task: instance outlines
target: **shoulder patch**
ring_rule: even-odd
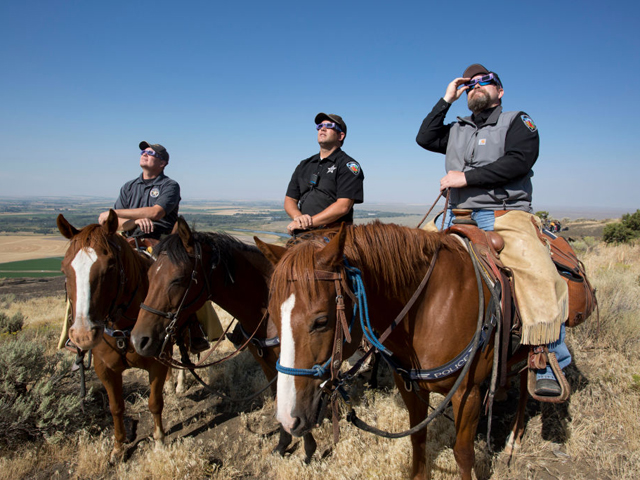
[[[535,132],[537,129],[537,127],[533,121],[528,115],[525,114],[520,116],[523,122],[531,132]]]
[[[360,166],[357,162],[353,161],[351,161],[346,164],[346,165],[349,170],[356,175],[358,175],[360,172]]]

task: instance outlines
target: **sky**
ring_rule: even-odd
[[[140,174],[138,143],[143,140],[164,145],[172,156],[165,173],[180,183],[183,200],[282,201],[293,170],[299,162],[319,151],[313,117],[319,112],[340,114],[349,127],[343,150],[360,162],[365,174],[365,203],[431,204],[438,195],[439,180],[444,174],[444,156],[425,151],[414,142],[421,122],[444,93],[448,84],[474,62],[498,72],[505,88],[504,110],[525,110],[538,125],[541,141],[540,156],[534,168],[534,207],[611,208],[634,211],[640,207],[640,150],[634,146],[640,94],[634,82],[640,78],[640,3],[633,1],[534,2],[328,1],[171,1],[5,0],[0,6],[0,196],[101,196],[115,199],[122,184]],[[464,97],[450,108],[447,123],[469,114]]]

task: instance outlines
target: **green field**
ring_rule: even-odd
[[[63,275],[60,270],[61,266],[62,257],[52,257],[50,258],[36,259],[4,263],[0,264],[0,278],[33,277],[50,277]]]

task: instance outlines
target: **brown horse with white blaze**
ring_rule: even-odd
[[[123,371],[131,367],[141,368],[149,372],[150,390],[148,405],[154,420],[154,439],[163,443],[165,435],[161,418],[163,407],[163,387],[168,371],[167,367],[153,358],[142,357],[125,341],[127,332],[134,326],[139,310],[139,306],[148,291],[147,271],[152,262],[150,258],[133,250],[122,236],[116,233],[118,222],[116,214],[111,210],[105,225],[91,224],[79,230],[74,227],[60,214],[57,219],[57,225],[63,236],[69,239],[70,243],[62,263],[62,270],[66,277],[67,296],[71,304],[73,324],[69,330],[69,338],[83,351],[93,350],[95,370],[108,393],[109,403],[114,422],[114,446],[110,458],[111,462],[120,461],[124,455],[124,444],[127,440],[124,422]]]
[[[320,238],[303,242],[288,249],[256,241],[259,247],[276,265],[272,276],[269,312],[278,329],[281,341],[280,372],[277,388],[277,417],[286,430],[297,436],[308,432],[317,424],[322,395],[320,385],[328,378],[296,373],[283,374],[282,366],[294,372],[307,372],[327,363],[334,351],[334,339],[338,322],[337,305],[344,298],[344,312],[351,312],[354,300],[337,292],[336,282],[341,283],[343,291],[351,289],[345,269],[345,263],[360,270],[367,297],[371,328],[382,333],[409,301],[430,268],[431,260],[437,255],[429,280],[406,316],[384,341],[383,346],[393,354],[393,360],[405,369],[427,370],[436,369],[456,358],[472,343],[478,329],[480,301],[487,305],[491,295],[484,285],[479,288],[473,263],[461,243],[452,236],[376,222],[366,225],[343,227],[329,240]],[[452,395],[456,434],[454,454],[463,479],[470,479],[475,458],[474,445],[481,404],[480,384],[491,374],[493,360],[493,337],[470,361],[466,375]],[[418,379],[421,398],[405,388],[404,380],[395,372],[396,384],[408,409],[410,426],[414,427],[427,417],[429,391],[447,395],[462,372],[427,380]],[[430,478],[426,455],[426,428],[411,434],[413,455],[411,476],[416,479]],[[347,358],[358,345],[363,332],[357,319],[351,332],[351,343],[345,343],[342,358]]]

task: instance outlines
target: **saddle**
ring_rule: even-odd
[[[536,229],[541,242],[550,247],[551,258],[556,266],[558,272],[568,285],[569,299],[569,315],[566,322],[567,326],[572,327],[579,325],[589,318],[597,306],[596,290],[591,285],[586,274],[584,265],[578,258],[570,244],[562,237],[556,235],[545,229],[541,232]]]
[[[445,233],[454,234],[469,240],[470,255],[474,255],[480,265],[484,277],[492,292],[492,298],[494,302],[500,302],[500,308],[501,334],[500,339],[496,338],[496,344],[500,351],[500,386],[506,385],[507,376],[507,359],[520,347],[521,327],[517,310],[513,308],[515,300],[513,293],[511,281],[511,272],[500,260],[499,253],[504,247],[504,241],[500,235],[492,231],[485,231],[478,228],[473,221],[469,222],[464,216],[462,222],[455,222]]]
[[[536,231],[541,242],[550,249],[551,258],[554,263],[559,274],[567,282],[569,294],[569,314],[566,322],[567,326],[572,327],[579,325],[589,318],[597,306],[596,290],[592,287],[587,277],[584,265],[578,258],[573,249],[566,239],[556,235],[545,229],[540,232],[536,225]],[[496,232],[480,230],[464,211],[453,211],[460,220],[455,222],[447,231],[468,239],[478,259],[482,261],[485,269],[493,274],[492,282],[500,281],[502,285],[502,292],[507,292],[502,277],[510,277],[509,269],[502,264],[499,257],[499,253],[504,246],[504,240]]]
[[[143,237],[125,237],[128,244],[135,250],[147,250],[152,248],[159,243],[159,240],[151,238]]]
[[[504,246],[504,240],[495,232],[479,230],[469,215],[462,212],[454,212],[459,219],[446,232],[469,239],[472,254],[480,261],[486,280],[501,287],[497,290],[500,297],[502,316],[502,334],[500,340],[501,361],[500,384],[506,383],[506,358],[518,349],[521,329],[517,306],[517,300],[512,293],[509,269],[502,264],[498,255]],[[569,327],[577,326],[586,320],[597,306],[595,291],[588,280],[583,263],[578,258],[571,246],[565,239],[545,230],[541,234],[536,225],[539,240],[550,249],[550,254],[559,274],[567,282],[569,295],[569,313],[566,323]],[[531,346],[528,358],[528,365],[530,369],[528,390],[536,400],[558,403],[567,399],[569,394],[569,386],[561,371],[553,354],[549,354],[546,346]],[[546,367],[548,360],[563,387],[563,394],[559,397],[539,397],[533,393],[535,385],[533,370]],[[491,295],[497,294],[494,287]],[[513,299],[515,309],[510,305]]]

